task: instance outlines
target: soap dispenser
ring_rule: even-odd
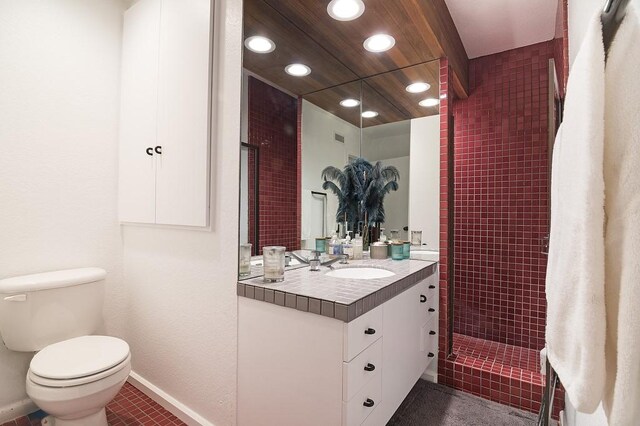
[[[333,233],[329,246],[330,246],[330,255],[341,255],[342,253],[342,244],[335,233]]]

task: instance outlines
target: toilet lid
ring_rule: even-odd
[[[41,377],[60,380],[71,379],[93,375],[114,367],[125,360],[129,354],[129,345],[124,341],[115,337],[105,336],[82,336],[53,344],[46,347],[36,354],[32,360],[30,366],[31,372]]]

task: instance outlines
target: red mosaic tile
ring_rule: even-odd
[[[106,407],[108,426],[185,426],[186,424],[129,383],[126,383],[116,397]],[[24,417],[5,423],[0,426],[41,426],[40,419],[35,416],[30,416],[33,418]]]
[[[535,412],[540,408],[545,378],[539,372],[538,350],[543,347],[546,309],[544,289],[546,257],[540,253],[542,237],[548,232],[548,175],[547,120],[548,60],[555,55],[566,56],[564,39],[562,49],[553,41],[472,60],[470,64],[470,92],[468,100],[453,99],[449,83],[450,71],[446,60],[441,61],[441,96],[445,102],[441,111],[441,221],[440,343],[438,378],[441,383],[501,403]],[[563,393],[561,389],[556,392],[555,416],[563,406]],[[450,324],[451,299],[454,295],[453,324]],[[450,342],[448,334],[451,326],[456,333]],[[453,151],[450,142],[452,122],[454,135]],[[450,225],[453,219],[455,234],[452,239]],[[449,261],[451,248],[454,256],[453,266]],[[562,69],[568,71],[567,63],[562,61]]]
[[[541,253],[543,237],[549,233],[549,159],[547,131],[548,60],[554,56],[553,42],[546,42],[472,60],[470,64],[470,95],[468,99],[455,101],[453,107],[455,123],[455,208],[454,277],[455,287],[454,332],[532,349],[541,349],[544,345],[546,306],[544,287],[547,257]]]
[[[258,178],[259,217],[257,221],[252,210],[249,216],[249,238],[254,247],[254,254],[261,254],[262,248],[267,245],[285,246],[289,250],[296,250],[300,248],[299,234],[301,202],[298,187],[299,162],[298,135],[298,100],[253,77],[249,77],[248,101],[249,144],[257,148]],[[249,156],[249,182],[250,206],[254,205],[255,183],[254,155]],[[253,241],[256,222],[259,228],[259,241]]]

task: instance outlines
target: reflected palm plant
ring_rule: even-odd
[[[347,222],[355,225],[360,222],[370,226],[385,222],[384,198],[389,192],[398,190],[399,171],[396,167],[383,165],[379,160],[374,165],[362,157],[351,161],[341,170],[331,165],[322,171],[323,189],[332,191],[338,197],[338,207],[335,219],[339,222]],[[364,232],[367,232],[368,226],[364,226]]]

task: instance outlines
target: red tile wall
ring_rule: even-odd
[[[249,77],[248,101],[249,144],[258,147],[258,189],[259,217],[257,222],[259,227],[258,255],[262,252],[262,247],[273,245],[285,246],[289,250],[298,250],[300,245],[298,218],[299,214],[298,167],[298,134],[297,127],[298,115],[297,111],[298,100],[253,77]],[[250,214],[250,236],[255,224],[255,217]],[[253,170],[250,166],[249,181],[254,179]]]
[[[440,229],[439,298],[439,343],[438,366],[439,381],[444,383],[445,366],[449,348],[452,344],[449,334],[449,302],[451,298],[450,290],[449,257],[450,252],[448,227],[449,221],[453,219],[449,205],[453,203],[449,199],[449,175],[450,171],[449,140],[449,116],[451,112],[450,105],[452,97],[450,78],[451,74],[447,58],[442,58],[440,62],[439,80],[440,86],[440,104],[439,109],[440,125]]]
[[[541,349],[544,345],[546,306],[544,289],[547,257],[541,253],[542,239],[549,231],[549,171],[547,94],[548,90],[548,61],[554,55],[554,43],[550,41],[472,60],[470,64],[470,95],[468,99],[454,101],[455,133],[455,286],[454,331],[466,335],[532,349]]]
[[[548,183],[547,118],[548,59],[554,56],[556,42],[552,41],[473,60],[470,65],[470,96],[467,100],[454,99],[450,87],[450,70],[446,60],[441,60],[441,197],[440,230],[441,258],[439,350],[438,379],[440,383],[511,406],[537,412],[542,398],[544,379],[538,368],[538,349],[544,345],[545,310],[544,277],[547,258],[540,254],[540,238],[548,232]],[[563,406],[564,392],[559,388],[554,405],[554,419]],[[448,126],[454,121],[454,152],[452,165]],[[454,242],[450,246],[449,220],[454,220]],[[566,58],[566,40],[563,40],[562,57]],[[562,64],[566,76],[568,65],[565,60]],[[453,254],[453,269],[448,263]],[[455,300],[452,312],[450,301]],[[452,343],[452,354],[447,350]]]

